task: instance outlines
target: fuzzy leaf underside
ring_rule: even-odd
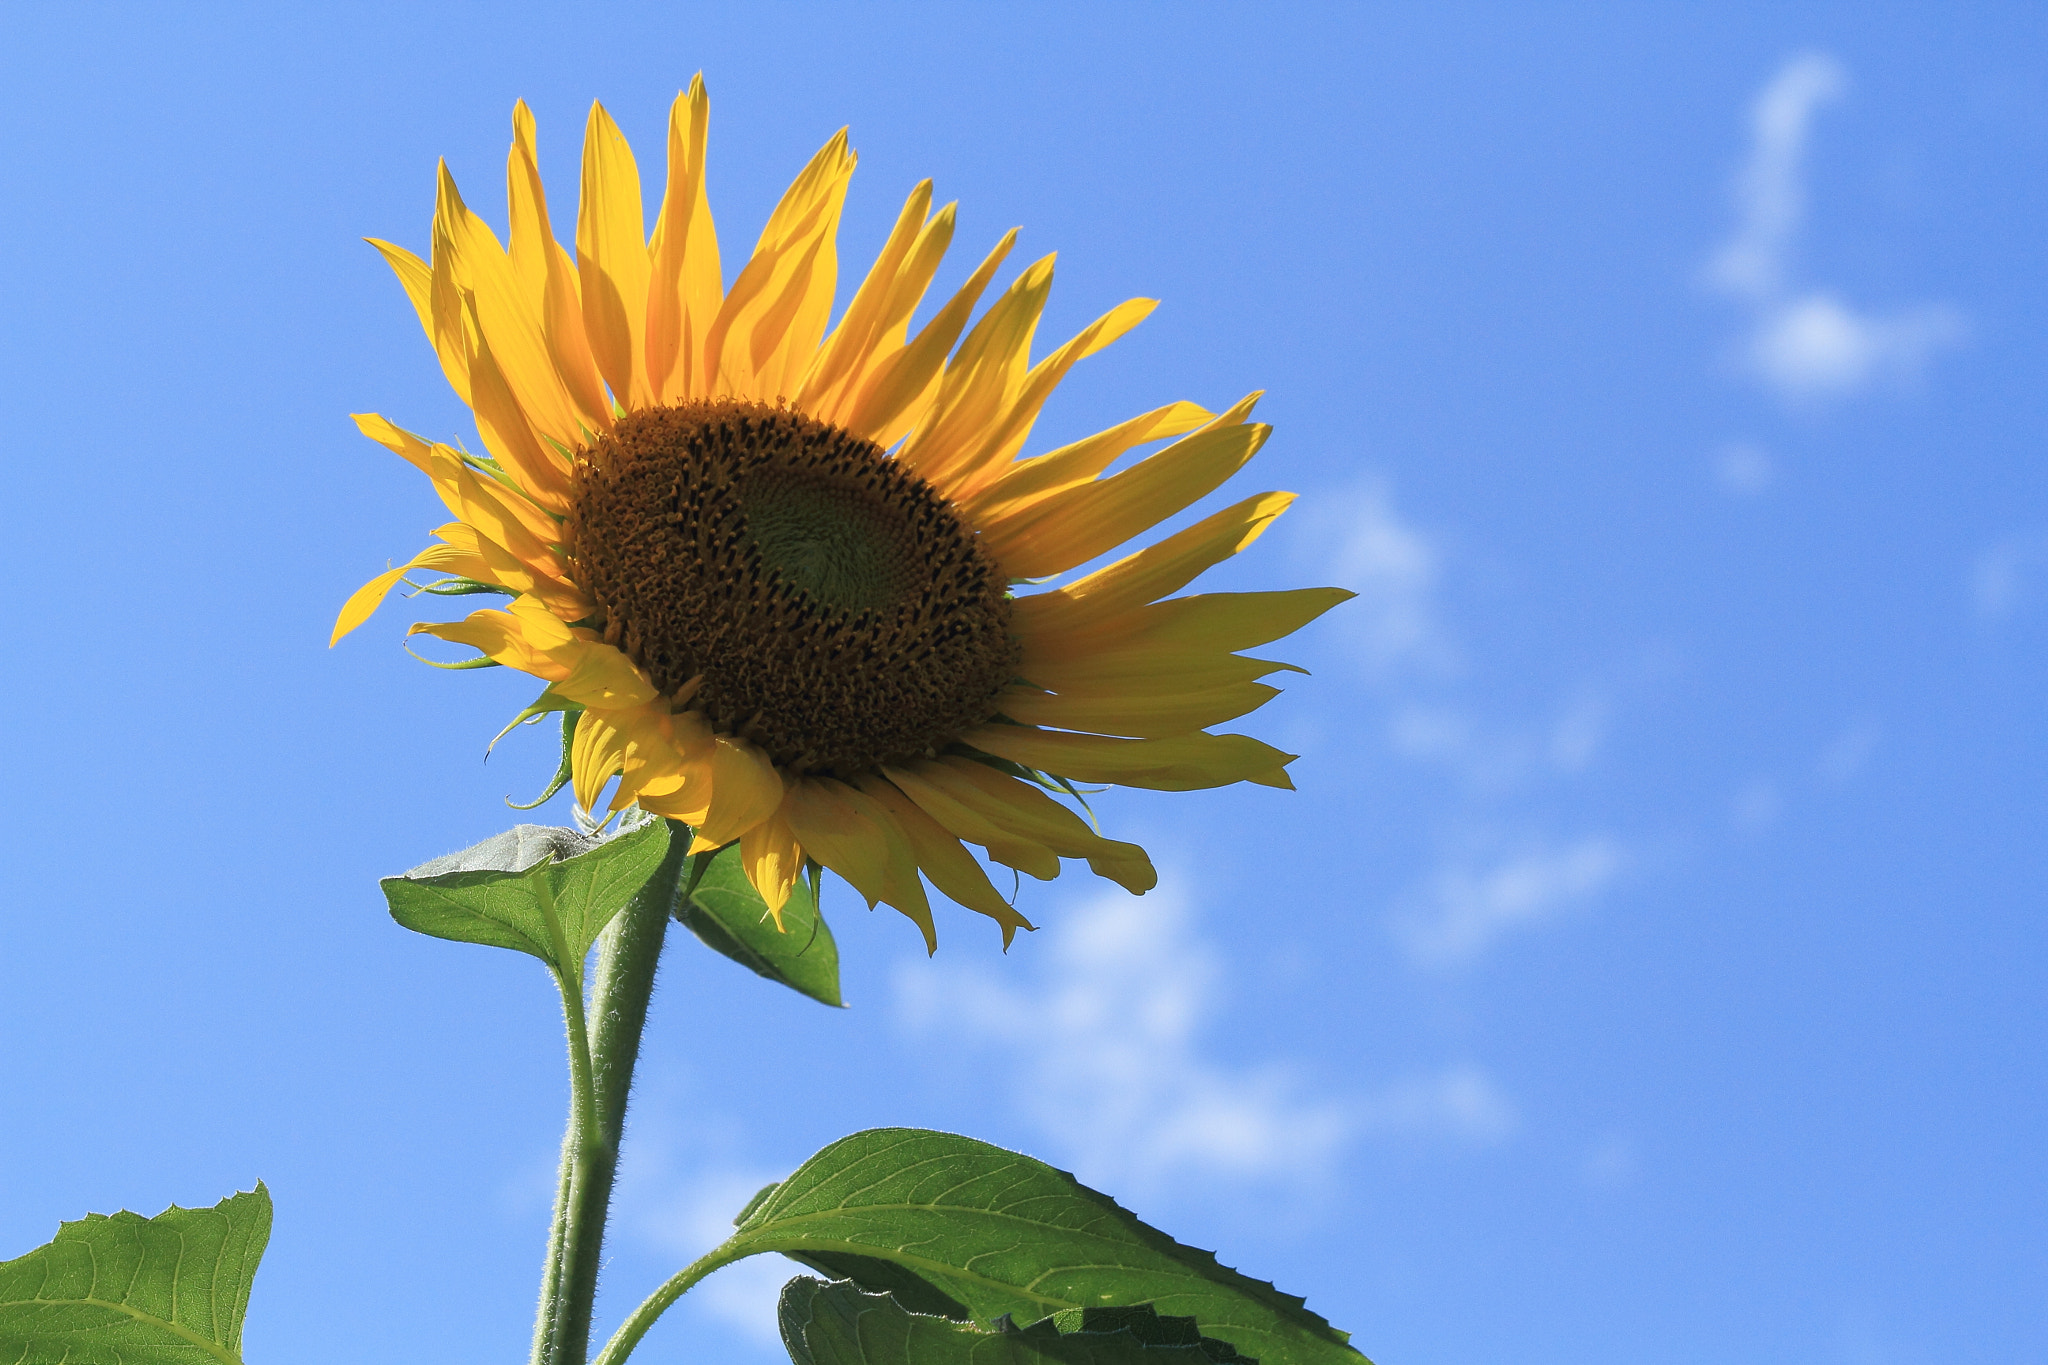
[[[1152,1307],[1074,1310],[1018,1328],[1005,1316],[988,1328],[910,1312],[889,1293],[870,1293],[851,1281],[824,1282],[802,1276],[783,1287],[778,1306],[780,1333],[795,1365],[1034,1365],[1260,1365],[1257,1360],[1239,1355],[1229,1344],[1202,1336],[1193,1319],[1160,1316]]]
[[[1218,1263],[1213,1254],[1180,1244],[1066,1173],[1030,1158],[974,1139],[925,1130],[895,1128],[860,1132],[829,1145],[755,1203],[724,1248],[734,1257],[772,1250],[862,1282],[854,1257],[885,1261],[910,1273],[977,1323],[990,1323],[1004,1315],[1029,1323],[1066,1311],[1151,1305],[1160,1315],[1193,1318],[1204,1333],[1270,1365],[1366,1365],[1347,1338],[1302,1301]],[[891,1290],[888,1283],[861,1283],[866,1290]]]
[[[579,979],[581,964],[600,933],[660,866],[671,834],[665,822],[653,821],[609,838],[590,838],[570,829],[522,824],[467,849],[380,881],[393,917],[403,926],[431,936],[523,951]],[[565,960],[559,961],[547,916],[550,900],[563,938]]]

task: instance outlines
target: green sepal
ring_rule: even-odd
[[[518,726],[535,722],[545,715],[554,712],[561,713],[560,752],[557,769],[544,791],[530,803],[517,803],[506,797],[506,805],[515,810],[533,810],[546,803],[573,779],[573,743],[576,727],[585,709],[582,705],[555,694],[551,688],[544,690],[536,701],[523,710],[494,737],[486,752]]]
[[[515,590],[498,585],[458,576],[449,576],[417,587],[416,592],[424,594],[454,596],[488,594],[515,598],[518,594]]]
[[[827,1146],[760,1200],[714,1256],[720,1263],[765,1251],[803,1259],[864,1257],[907,1270],[985,1325],[1004,1315],[1032,1322],[1061,1312],[1152,1305],[1159,1313],[1194,1318],[1206,1334],[1270,1365],[1366,1365],[1345,1334],[1305,1307],[1304,1301],[1220,1264],[1212,1253],[1180,1244],[1066,1173],[1028,1157],[974,1139],[926,1130],[895,1128],[858,1133]],[[870,1282],[862,1288],[884,1291],[894,1286]]]
[[[519,825],[461,852],[432,860],[400,876],[380,880],[393,918],[406,927],[434,937],[512,949],[535,957],[580,983],[582,965],[597,937],[659,867],[674,836],[667,821],[653,820],[607,838],[592,837],[567,828]]]
[[[710,855],[701,855],[690,886],[677,900],[676,917],[707,946],[758,974],[829,1006],[843,1007],[839,978],[839,958],[834,937],[819,910],[817,878],[798,878],[783,908],[780,931],[759,894],[746,877],[736,842]]]
[[[233,1195],[208,1209],[170,1207],[152,1219],[127,1211],[61,1224],[55,1240],[23,1256],[0,1264],[0,1359],[17,1365],[189,1365],[203,1361],[240,1365],[243,1328],[252,1282],[270,1234],[273,1206],[261,1181],[254,1190]]]
[[[782,1338],[795,1365],[896,1365],[909,1360],[921,1365],[1259,1365],[1258,1359],[1241,1355],[1229,1343],[1202,1335],[1194,1318],[1159,1315],[1152,1306],[1070,1310],[1018,1328],[1006,1314],[986,1328],[912,1311],[891,1294],[871,1292],[848,1280],[826,1283],[803,1276],[786,1283],[777,1306]]]

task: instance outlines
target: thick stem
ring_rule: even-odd
[[[633,1076],[660,955],[692,834],[686,827],[670,821],[668,852],[657,870],[601,936],[591,995],[588,1052],[591,1119],[577,1143],[560,1255],[549,1365],[585,1365],[606,1223]]]

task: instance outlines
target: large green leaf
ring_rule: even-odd
[[[432,860],[402,875],[380,880],[393,916],[401,925],[435,937],[513,949],[533,955],[580,982],[582,964],[596,938],[662,863],[671,836],[666,822],[657,820],[607,838],[591,838],[570,829],[522,824],[455,854]]]
[[[271,1231],[271,1201],[260,1181],[253,1191],[236,1194],[205,1210],[171,1207],[152,1219],[126,1211],[61,1224],[55,1241],[0,1266],[0,1359],[11,1365],[239,1365],[243,1325],[253,1278]]]
[[[909,1311],[888,1293],[870,1293],[845,1280],[830,1284],[802,1276],[783,1287],[778,1314],[783,1339],[795,1365],[985,1365],[1260,1365],[1224,1342],[1202,1336],[1194,1319],[1159,1316],[1152,1307],[1072,1310],[1019,1329],[1005,1316],[988,1329]]]
[[[1182,1245],[1070,1176],[1028,1157],[969,1138],[921,1129],[875,1129],[833,1142],[755,1203],[716,1256],[720,1261],[772,1250],[802,1259],[867,1257],[903,1267],[984,1324],[1006,1313],[1029,1322],[1067,1310],[1151,1305],[1160,1313],[1194,1318],[1205,1332],[1270,1365],[1361,1365],[1363,1358],[1340,1332],[1298,1299],[1221,1265],[1211,1253]],[[839,1271],[860,1280],[857,1268]]]
[[[722,849],[711,859],[692,893],[678,901],[677,918],[708,946],[759,974],[830,1006],[842,1007],[839,983],[839,960],[834,936],[820,914],[814,887],[800,878],[784,907],[780,930],[742,869],[737,843]]]

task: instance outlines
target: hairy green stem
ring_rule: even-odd
[[[735,1252],[726,1244],[714,1249],[673,1276],[636,1308],[607,1343],[594,1365],[621,1365],[661,1314],[694,1285],[713,1272],[747,1255],[746,1251]]]
[[[554,1283],[541,1308],[549,1342],[538,1365],[585,1365],[607,1218],[630,1091],[658,963],[691,837],[688,828],[670,821],[668,849],[659,868],[601,935],[590,997],[588,1038],[578,1038],[581,1010],[571,1017],[573,1091],[577,1043],[585,1063],[588,1104],[573,1108],[570,1134],[563,1147],[568,1176],[559,1247],[548,1268]]]

